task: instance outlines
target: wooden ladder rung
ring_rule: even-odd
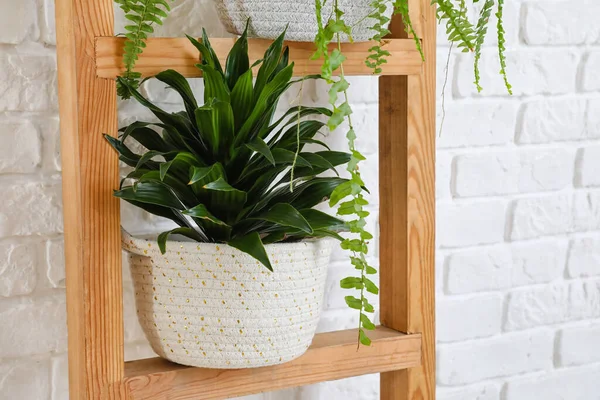
[[[202,400],[221,399],[287,388],[367,374],[399,370],[420,365],[421,357],[421,334],[406,335],[384,327],[379,327],[369,335],[374,343],[369,347],[362,346],[357,350],[357,329],[317,334],[311,347],[303,356],[291,362],[280,365],[253,369],[222,370],[187,367],[171,363],[161,358],[134,361],[125,364],[125,379],[123,383],[125,391],[131,400],[148,400],[187,399]]]
[[[147,45],[136,64],[135,70],[146,76],[153,76],[166,69],[172,69],[176,70],[186,77],[200,77],[201,73],[194,65],[199,62],[199,51],[185,38],[151,38],[147,40]],[[423,64],[420,54],[417,50],[413,39],[386,39],[383,48],[391,53],[387,63],[383,66],[383,75],[416,75],[421,73]],[[122,74],[124,70],[122,61],[124,38],[114,37],[99,37],[96,41],[96,72],[98,77],[111,79]],[[310,60],[315,50],[314,44],[309,42],[285,42],[290,49],[290,61],[296,64],[294,74],[300,76],[321,73],[322,60]],[[347,59],[344,63],[344,70],[346,75],[371,75],[373,71],[364,64],[370,49],[375,43],[367,42],[365,43],[344,44],[342,50]],[[235,38],[217,38],[210,40],[212,45],[224,66],[227,55],[235,42]],[[249,52],[251,64],[263,57],[265,51],[272,41],[260,39],[249,39]]]

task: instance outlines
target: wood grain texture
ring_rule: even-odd
[[[420,24],[426,61],[423,74],[415,76],[381,77],[379,82],[380,98],[380,209],[381,321],[383,325],[407,333],[421,333],[423,337],[422,362],[420,366],[406,370],[383,373],[381,377],[381,400],[427,400],[435,398],[435,264],[434,260],[435,236],[435,44],[436,31],[435,10],[429,4],[429,0],[421,0],[421,13]],[[393,37],[406,37],[405,32],[394,29]]]
[[[202,74],[194,65],[199,62],[199,53],[187,38],[150,38],[144,51],[136,64],[135,70],[146,76],[153,76],[166,69],[174,69],[187,77],[198,77]],[[389,40],[383,47],[391,53],[387,64],[383,65],[383,75],[404,75],[421,74],[423,63],[413,41],[409,39]],[[122,60],[124,38],[102,37],[97,39],[96,50],[96,63],[98,76],[104,78],[114,78],[124,71]],[[310,59],[315,50],[313,43],[297,42],[285,42],[290,48],[290,61],[296,62],[294,75],[321,74],[321,60],[314,60]],[[346,75],[371,75],[373,71],[364,64],[372,43],[343,44],[343,52],[347,59],[344,63],[344,68]],[[249,39],[249,54],[251,63],[262,58],[271,41],[260,39]],[[235,41],[235,38],[211,39],[211,43],[223,65],[228,54]]]
[[[357,352],[357,330],[334,332],[316,335],[311,347],[305,355],[291,362],[277,366],[250,369],[228,370],[218,370],[184,367],[171,363],[159,358],[126,363],[126,377],[124,384],[132,400],[202,400],[227,398],[275,390],[372,373],[412,367],[418,364],[421,357],[421,335],[404,335],[389,329],[380,327],[371,334],[374,344],[370,347],[362,347]]]
[[[94,41],[96,36],[112,35],[113,31],[113,0],[56,0],[56,15],[62,164],[68,321],[70,398],[79,400],[94,399],[121,399],[122,395],[118,383],[122,380],[124,366],[123,341],[121,262],[119,218],[119,203],[112,195],[112,190],[119,184],[117,155],[103,139],[102,133],[117,134],[116,91],[114,82],[96,78],[94,57]]]

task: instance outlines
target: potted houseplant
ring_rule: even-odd
[[[281,35],[266,51],[253,85],[253,72],[249,63],[247,37],[245,32],[233,46],[225,65],[221,66],[207,38],[201,41],[189,38],[202,54],[201,68],[205,85],[204,105],[198,104],[186,79],[171,69],[155,76],[181,95],[185,110],[173,114],[165,112],[146,99],[122,78],[121,83],[135,99],[152,112],[160,122],[152,123],[138,121],[122,129],[120,138],[105,137],[120,155],[121,161],[133,168],[114,195],[153,214],[171,219],[179,227],[160,234],[157,241],[135,238],[123,232],[123,246],[130,254],[139,320],[154,350],[161,356],[178,363],[211,368],[239,368],[272,365],[291,360],[304,353],[312,341],[321,309],[327,268],[333,239],[343,240],[337,233],[348,229],[346,222],[314,209],[348,180],[337,177],[319,177],[323,173],[349,162],[351,155],[330,150],[314,137],[326,124],[309,116],[329,117],[332,112],[325,108],[292,107],[280,119],[273,121],[278,99],[292,83],[293,64],[288,64],[288,54]],[[127,145],[131,139],[145,148],[143,154],[135,154]],[[307,150],[308,143],[317,150]]]
[[[369,346],[370,341],[364,330],[375,328],[367,314],[374,311],[366,296],[366,292],[378,294],[377,286],[366,276],[377,273],[375,269],[367,263],[367,255],[372,234],[366,230],[367,205],[366,190],[360,174],[360,163],[366,159],[358,150],[355,144],[357,135],[352,122],[352,112],[348,92],[350,85],[344,74],[344,60],[342,42],[369,39],[375,42],[364,62],[377,74],[381,73],[389,53],[385,46],[391,14],[398,14],[402,18],[406,30],[414,39],[416,48],[423,54],[419,37],[414,30],[410,16],[408,0],[304,0],[297,2],[272,1],[267,10],[262,6],[268,3],[255,0],[215,0],[225,24],[233,32],[239,33],[240,25],[248,17],[254,18],[250,23],[252,33],[260,37],[272,38],[274,30],[283,23],[288,25],[294,40],[312,40],[315,45],[314,59],[323,59],[321,77],[331,85],[328,96],[332,111],[328,117],[327,128],[333,130],[345,124],[348,128],[346,132],[350,157],[346,165],[350,178],[333,189],[328,203],[333,207],[339,204],[338,214],[348,216],[347,226],[352,236],[341,241],[341,247],[351,253],[350,260],[356,270],[354,275],[340,281],[342,288],[358,291],[359,295],[345,297],[348,306],[359,311],[359,342]],[[438,20],[446,24],[446,32],[450,42],[464,52],[473,52],[475,84],[481,92],[479,69],[482,47],[486,38],[491,15],[494,10],[497,21],[497,33],[500,73],[504,79],[507,91],[512,94],[506,71],[505,46],[503,15],[504,0],[472,0],[473,4],[478,3],[479,14],[475,23],[470,22],[467,2],[462,0],[456,4],[449,0],[433,0],[431,5],[437,7]],[[144,48],[144,40],[153,30],[152,24],[161,24],[161,19],[167,16],[169,9],[168,0],[143,0],[147,7],[140,7],[139,0],[115,0],[125,12],[127,18],[132,22],[127,28],[124,59],[126,71],[118,86],[120,95],[126,99],[137,85],[140,74],[134,71],[135,61]],[[295,19],[287,18],[293,12]]]

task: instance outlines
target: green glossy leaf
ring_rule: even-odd
[[[141,183],[134,187],[128,187],[115,191],[114,196],[124,199],[143,203],[147,203],[181,210],[185,209],[182,203],[172,190],[163,184],[155,183]]]
[[[182,235],[190,238],[194,240],[198,240],[199,236],[195,230],[185,227],[181,227],[183,228],[178,228],[168,231],[161,233],[158,237],[158,245],[160,250],[163,255],[166,251],[166,246],[168,237],[175,234]]]
[[[246,144],[248,148],[260,154],[264,157],[274,166],[277,164],[272,153],[269,147],[261,138],[257,137],[252,143]]]
[[[226,223],[217,218],[209,212],[207,208],[202,203],[192,208],[184,211],[182,213],[189,216],[196,218],[205,219],[215,224],[221,225],[228,226]]]
[[[169,69],[156,75],[155,78],[164,83],[179,93],[183,100],[186,109],[190,119],[193,120],[194,112],[198,107],[196,99],[186,78],[175,70]]]
[[[198,68],[202,70],[204,82],[204,99],[205,103],[209,103],[215,99],[229,103],[230,101],[230,91],[224,79],[222,74],[209,65],[198,65]]]
[[[210,66],[214,69],[217,69],[211,52],[204,44],[189,35],[185,35],[188,39],[198,50],[200,52],[202,65],[206,65]]]
[[[264,265],[268,269],[273,272],[273,268],[270,262],[267,254],[259,234],[257,232],[253,232],[249,234],[242,237],[236,238],[228,242],[229,245],[243,252],[248,254],[256,259]]]
[[[252,110],[253,86],[252,77],[253,79],[252,70],[247,70],[237,81],[231,93],[231,105],[233,110],[235,110],[234,114],[235,122],[235,130],[236,132],[240,130],[242,126],[248,118]]]
[[[352,182],[348,181],[337,186],[331,195],[329,202],[330,207],[334,207],[337,204],[343,199],[350,195],[352,192]]]
[[[301,213],[289,204],[279,203],[271,207],[266,211],[246,219],[253,220],[260,220],[274,223],[278,225],[296,228],[308,234],[312,234],[313,230],[307,220],[303,217]]]
[[[362,304],[361,300],[356,298],[353,296],[346,296],[345,299],[346,304],[351,308],[359,310],[362,310]]]
[[[372,281],[367,278],[364,278],[364,284],[365,288],[368,292],[376,295],[379,293],[379,289],[378,288]]]
[[[317,230],[326,229],[332,231],[342,231],[347,230],[347,226],[345,221],[341,220],[323,212],[313,209],[304,209],[299,211],[308,222],[313,230]]]
[[[277,38],[267,49],[264,54],[263,61],[258,73],[255,85],[255,104],[263,91],[279,64],[282,53],[284,37],[285,37],[285,32]]]
[[[360,315],[360,320],[363,328],[367,329],[368,330],[375,330],[375,326],[371,321],[368,316],[362,313]]]
[[[248,23],[246,28],[240,38],[236,41],[227,58],[225,72],[225,79],[230,89],[233,90],[239,78],[249,70],[248,43],[247,39]]]
[[[357,277],[348,277],[341,280],[340,283],[341,288],[346,289],[362,289],[364,286],[362,279]]]
[[[370,346],[372,342],[371,341],[371,340],[365,333],[361,328],[359,331],[359,339],[360,343],[366,346]]]
[[[190,178],[189,185],[194,185],[198,184],[203,186],[210,182],[216,181],[218,178],[223,176],[223,169],[220,163],[216,163],[209,167],[203,167],[199,168],[194,166],[190,171]]]

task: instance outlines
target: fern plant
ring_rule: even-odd
[[[437,17],[439,22],[445,24],[446,32],[449,41],[453,43],[464,52],[475,52],[474,69],[475,85],[480,93],[482,89],[480,75],[480,69],[481,51],[487,35],[490,17],[496,4],[498,47],[500,65],[500,73],[504,81],[507,91],[512,95],[512,88],[509,82],[506,69],[506,61],[505,34],[503,18],[503,8],[504,0],[484,0],[475,26],[468,18],[468,8],[465,0],[460,0],[456,3],[452,0],[432,0],[431,4],[437,7]],[[387,25],[390,19],[385,16],[388,7],[393,7],[393,13],[401,16],[407,33],[414,38],[417,48],[424,59],[420,40],[413,27],[410,17],[408,0],[374,0],[372,4],[373,11],[370,16],[375,22],[371,29],[374,33],[372,39],[380,44],[369,49],[371,53],[367,58],[366,63],[376,75],[382,71],[381,65],[385,64],[385,58],[390,54],[383,49],[383,39],[389,32]],[[481,0],[472,0],[472,3],[477,3]]]
[[[124,49],[123,61],[126,69],[122,79],[117,82],[117,90],[120,97],[127,99],[130,95],[129,88],[138,88],[141,73],[134,71],[135,64],[146,46],[145,41],[154,31],[153,24],[162,25],[162,20],[167,17],[170,7],[166,0],[114,0],[124,12],[126,19],[131,22],[125,26],[126,33],[124,35],[126,38]]]
[[[253,71],[249,61],[247,37],[245,33],[233,46],[225,66],[221,65],[208,39],[200,41],[188,38],[202,55],[202,63],[196,66],[203,72],[204,88],[204,105],[198,103],[187,80],[176,71],[166,70],[155,77],[180,94],[185,108],[177,113],[165,112],[145,98],[124,78],[118,79],[132,97],[152,112],[160,122],[153,123],[138,121],[122,129],[120,138],[106,137],[123,162],[134,169],[124,180],[116,196],[150,213],[173,220],[180,227],[162,233],[158,238],[159,247],[164,253],[169,235],[180,234],[200,242],[226,243],[254,257],[272,271],[272,267],[263,244],[301,240],[305,238],[332,237],[343,241],[338,232],[349,229],[344,221],[314,209],[350,180],[335,177],[320,177],[324,173],[351,160],[351,154],[333,151],[314,137],[326,124],[312,117],[330,117],[330,109],[314,107],[292,107],[280,118],[273,121],[279,98],[296,81],[292,79],[294,64],[289,62],[289,49],[283,47],[284,34],[266,50],[253,85]],[[136,154],[125,143],[129,137],[147,149],[141,154]],[[306,151],[306,144],[314,144],[321,151]],[[319,76],[309,76],[302,79],[317,79]]]

